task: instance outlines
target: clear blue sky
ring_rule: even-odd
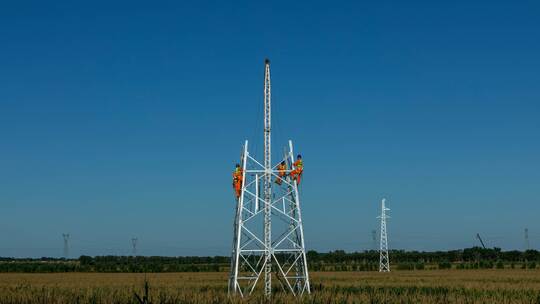
[[[229,255],[231,242],[234,202],[230,178],[244,139],[262,141],[261,122],[264,57],[272,59],[276,149],[291,138],[304,156],[306,170],[302,188],[306,247],[323,251],[336,249],[355,250],[369,249],[381,197],[387,197],[392,217],[388,225],[390,247],[423,250],[459,248],[476,244],[474,236],[479,231],[489,246],[523,249],[523,228],[529,227],[532,247],[540,248],[540,6],[537,1],[427,1],[351,3],[308,1],[260,2],[144,1],[75,3],[71,1],[5,1],[0,4],[0,256],[61,256],[63,231],[72,234],[71,255],[128,254],[132,236],[140,238],[139,253],[149,255]]]

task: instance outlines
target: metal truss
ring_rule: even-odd
[[[242,160],[242,165],[244,169],[244,183],[240,197],[238,201],[234,226],[234,236],[229,283],[229,293],[244,295],[252,294],[259,282],[266,279],[265,270],[270,266],[283,289],[289,291],[295,295],[310,293],[310,288],[305,249],[299,196],[296,181],[292,181],[289,176],[282,178],[282,185],[275,183],[279,173],[275,166],[269,170],[265,170],[263,165],[249,155],[248,143],[246,140]],[[270,246],[265,243],[264,222],[265,210],[270,209],[270,216],[272,220],[272,235],[278,235],[270,241]],[[264,200],[264,192],[261,197],[261,188],[262,182],[267,176],[271,176],[273,194],[270,201]],[[283,159],[287,164],[287,168],[292,168],[293,156],[292,142],[289,140],[289,150]]]
[[[385,206],[385,199],[382,199],[381,206],[381,214],[378,218],[381,220],[380,229],[380,257],[379,272],[390,272],[390,264],[388,250],[387,232],[386,227],[386,219],[391,217],[386,215],[386,211],[391,210]]]
[[[264,295],[270,296],[275,285],[297,296],[310,292],[310,287],[305,248],[299,195],[297,183],[288,176],[293,166],[294,158],[292,141],[289,141],[289,146],[282,159],[275,165],[271,165],[270,109],[270,72],[268,59],[265,63],[265,81],[264,94],[265,98],[264,161],[260,162],[250,155],[248,148],[248,140],[244,143],[241,159],[241,165],[243,169],[243,183],[240,197],[237,202],[233,238],[230,274],[228,288],[229,294],[236,294],[243,296],[252,294],[258,286],[263,285]],[[277,167],[284,160],[287,165],[286,176],[280,177]],[[278,283],[273,285],[271,281],[273,277],[277,279]],[[275,181],[281,178],[280,185]]]

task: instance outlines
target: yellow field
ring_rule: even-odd
[[[422,271],[397,271],[384,274],[373,272],[357,272],[311,273],[313,294],[302,298],[301,303],[540,303],[540,270],[507,270],[444,270]],[[67,273],[55,274],[22,274],[2,273],[0,277],[0,303],[136,303],[134,293],[143,293],[144,274]],[[150,303],[262,303],[264,299],[259,295],[243,300],[227,297],[226,285],[227,273],[160,273],[146,275],[150,285]],[[277,291],[273,298],[275,303],[294,303],[294,299]]]

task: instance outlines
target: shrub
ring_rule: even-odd
[[[448,269],[452,268],[452,264],[450,262],[446,261],[442,262],[440,262],[439,265],[439,269]]]
[[[403,262],[405,263],[400,263],[397,265],[397,269],[400,270],[414,270],[414,264],[410,263]]]
[[[452,268],[452,264],[451,263],[447,261],[442,261],[444,262],[440,262],[438,266],[439,266],[439,269],[450,269]],[[460,269],[465,269],[464,264],[460,263],[462,264],[458,264],[457,268]]]

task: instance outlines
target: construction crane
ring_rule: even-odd
[[[478,232],[476,235],[477,238],[480,242],[483,248],[486,249],[486,247],[480,235],[479,234]]]

